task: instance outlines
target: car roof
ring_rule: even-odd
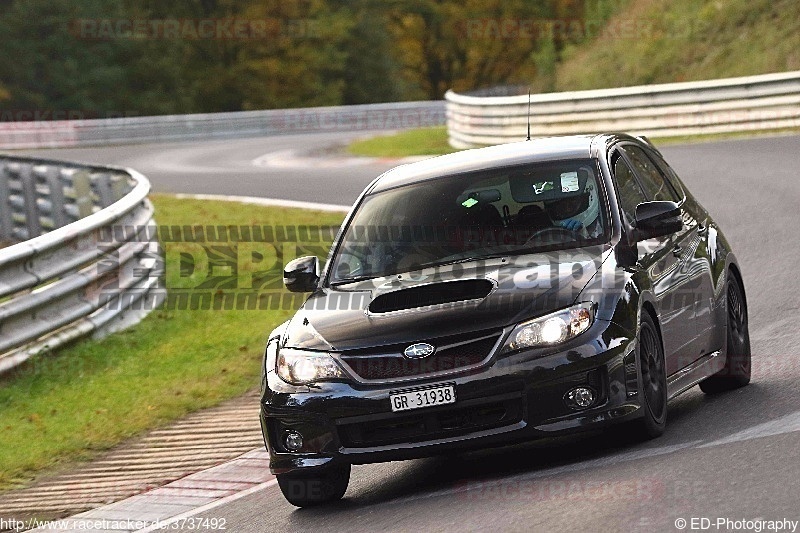
[[[581,159],[590,158],[593,140],[607,135],[577,135],[541,138],[461,151],[398,166],[381,175],[374,183],[369,192],[376,192],[440,177],[492,168],[496,168],[529,163],[568,159]]]

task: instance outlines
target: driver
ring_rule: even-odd
[[[553,200],[544,201],[544,209],[556,225],[578,233],[584,238],[589,239],[597,237],[602,231],[599,219],[599,200],[594,180],[587,179],[584,188],[580,193]]]

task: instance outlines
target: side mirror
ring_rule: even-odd
[[[635,240],[639,241],[671,234],[678,232],[683,228],[682,211],[680,207],[675,202],[667,201],[652,201],[638,204],[635,213]]]
[[[305,256],[291,261],[284,267],[283,278],[284,284],[289,291],[294,292],[313,292],[317,287],[319,280],[319,262],[317,256]]]

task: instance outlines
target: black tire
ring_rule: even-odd
[[[742,387],[748,384],[751,379],[751,353],[747,309],[743,290],[737,278],[729,273],[727,287],[726,357],[725,367],[718,373],[700,382],[700,389],[707,394],[713,394],[727,391]]]
[[[639,365],[641,377],[639,395],[641,400],[644,416],[631,423],[632,436],[638,440],[649,440],[660,436],[665,432],[667,413],[667,390],[664,351],[655,323],[649,313],[642,310],[638,345]]]
[[[299,507],[306,507],[325,504],[341,499],[345,493],[349,482],[351,468],[349,464],[312,469],[306,472],[301,470],[277,475],[278,484],[286,500],[293,505]]]

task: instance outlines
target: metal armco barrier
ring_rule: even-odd
[[[203,114],[117,118],[86,120],[37,121],[32,115],[27,122],[0,122],[0,148],[34,148],[84,146],[216,138],[245,137],[299,133],[406,129],[445,124],[445,106],[443,100],[378,104]]]
[[[616,131],[657,137],[800,127],[800,71],[791,72],[705,81],[532,95],[530,110],[531,136],[545,136]],[[456,148],[466,148],[525,140],[528,115],[528,95],[487,97],[463,95],[448,91],[446,98],[449,143]]]
[[[152,204],[146,199],[151,186],[145,177],[132,170],[0,155],[0,242],[9,246],[0,249],[0,372],[6,371],[31,357],[88,334],[102,335],[134,324],[164,299],[164,290],[160,281],[164,266],[156,238]]]

